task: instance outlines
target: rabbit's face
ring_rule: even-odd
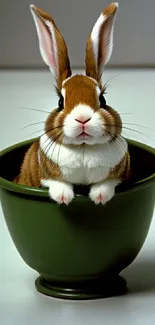
[[[82,75],[77,75],[67,79],[63,83],[59,103],[59,108],[54,111],[48,118],[46,122],[46,132],[54,141],[66,144],[80,145],[84,143],[91,145],[105,143],[114,139],[121,133],[121,128],[122,126],[121,119],[118,113],[106,104],[103,92],[95,79]]]

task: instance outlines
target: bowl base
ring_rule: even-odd
[[[67,287],[55,286],[50,282],[46,280],[41,276],[38,277],[35,282],[36,289],[41,293],[45,295],[50,296],[57,298],[63,299],[78,300],[83,300],[94,299],[105,298],[123,295],[124,294],[128,292],[127,284],[126,280],[122,277],[118,275],[114,277],[110,277],[107,281],[102,278],[96,282],[96,285],[93,280],[93,286],[91,283],[89,287],[87,287],[69,288]]]

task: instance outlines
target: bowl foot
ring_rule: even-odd
[[[94,299],[105,298],[122,295],[126,293],[127,293],[128,289],[127,288],[127,283],[125,279],[118,275],[114,277],[110,277],[107,281],[102,278],[96,282],[96,281],[92,283],[90,281],[90,286],[80,288],[80,283],[77,288],[72,287],[72,288],[58,286],[54,286],[54,284],[46,280],[42,277],[40,276],[36,279],[35,284],[36,288],[40,293],[57,298],[75,300],[83,300]]]

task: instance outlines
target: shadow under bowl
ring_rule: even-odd
[[[95,204],[88,198],[88,186],[75,186],[76,197],[68,207],[57,204],[48,198],[48,190],[44,188],[39,189],[16,184],[11,181],[19,172],[20,166],[26,151],[34,140],[32,139],[7,148],[0,153],[0,191],[2,207],[8,230],[18,251],[25,263],[38,272],[39,276],[35,282],[37,290],[44,294],[56,297],[70,299],[92,299],[123,294],[127,291],[127,282],[118,274],[130,264],[131,264],[141,250],[148,233],[153,214],[155,198],[155,149],[135,141],[128,140],[133,174],[130,184],[123,184],[117,187],[116,194],[113,199],[104,206]]]

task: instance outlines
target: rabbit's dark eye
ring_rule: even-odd
[[[64,107],[64,99],[62,95],[59,99],[58,103],[59,109],[60,112]]]
[[[106,109],[106,101],[102,93],[101,93],[99,97],[100,107]]]

